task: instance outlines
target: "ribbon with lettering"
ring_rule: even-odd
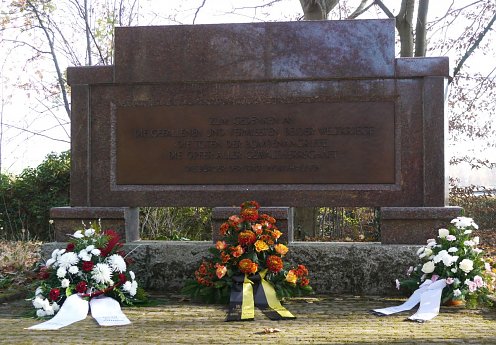
[[[296,318],[293,314],[283,307],[277,297],[276,292],[272,284],[265,279],[267,272],[267,268],[252,278],[256,285],[255,300],[255,306],[262,310],[265,315],[272,320],[290,319],[294,319]]]
[[[233,283],[231,290],[228,313],[226,321],[249,321],[254,320],[254,304],[253,283],[246,274],[244,275],[236,275],[232,277]]]
[[[406,302],[398,306],[372,310],[372,313],[379,316],[387,316],[396,313],[412,309],[418,304],[420,304],[416,313],[407,319],[410,320],[420,322],[424,322],[432,319],[438,315],[440,308],[442,291],[446,286],[446,279],[442,279],[434,282],[427,280],[414,292]]]
[[[127,317],[123,313],[118,302],[112,298],[105,296],[94,298],[89,302],[78,294],[73,294],[67,298],[56,315],[51,319],[42,323],[26,328],[32,330],[57,330],[82,320],[86,318],[90,309],[91,314],[100,326],[117,326],[126,325],[131,323]]]

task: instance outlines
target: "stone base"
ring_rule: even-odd
[[[405,277],[406,271],[410,265],[414,265],[417,259],[416,252],[419,246],[397,245],[382,245],[378,243],[366,243],[294,242],[289,245],[290,252],[287,260],[293,264],[304,264],[309,268],[311,284],[317,293],[343,293],[377,295],[391,295],[398,294],[394,281]],[[179,292],[186,281],[194,278],[194,272],[201,263],[202,258],[211,257],[207,249],[213,246],[211,242],[149,241],[141,241],[124,244],[124,250],[136,261],[130,269],[135,272],[139,282],[146,289],[167,292]],[[46,259],[55,248],[65,248],[65,243],[48,243],[43,246],[42,255]]]
[[[460,216],[463,210],[461,207],[450,206],[448,207],[385,207],[381,208],[381,221],[380,225],[381,237],[381,243],[386,244],[425,244],[427,239],[436,237],[438,233],[438,229],[447,226],[452,219]]]
[[[273,217],[277,220],[276,224],[279,230],[283,233],[280,242],[287,243],[293,242],[293,209],[289,207],[262,207],[258,210],[260,214],[265,213]],[[231,215],[239,215],[240,209],[239,207],[217,207],[213,209],[212,216],[212,236],[214,243],[220,239],[219,229],[222,223],[226,222]]]
[[[53,220],[54,234],[55,241],[68,241],[67,235],[72,234],[78,229],[82,228],[81,222],[84,221],[87,225],[100,219],[103,229],[114,229],[121,237],[122,241],[131,242],[139,240],[139,208],[117,207],[58,207],[50,209],[50,218]]]

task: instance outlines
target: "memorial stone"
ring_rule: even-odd
[[[395,58],[395,20],[354,20],[350,21],[329,21],[115,28],[115,66],[69,67],[68,80],[72,90],[71,155],[71,206],[86,210],[97,218],[105,218],[104,208],[118,208],[135,218],[139,206],[219,206],[236,205],[245,200],[256,200],[266,207],[365,206],[382,208],[381,243],[420,243],[434,234],[435,225],[459,215],[460,208],[446,206],[447,189],[444,151],[446,128],[444,105],[446,81],[449,76],[448,58]],[[64,226],[66,208],[52,210],[58,238],[69,231]],[[139,238],[137,221],[125,222],[126,240],[131,241]]]

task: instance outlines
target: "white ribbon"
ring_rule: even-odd
[[[45,322],[30,327],[27,329],[42,330],[56,330],[74,323],[85,319],[88,313],[89,306],[88,301],[84,300],[79,295],[75,294],[68,297],[60,309],[55,316],[51,319]]]
[[[88,314],[88,311],[91,307],[91,313],[100,326],[113,326],[126,325],[131,323],[127,317],[123,313],[118,302],[110,297],[100,296],[92,299],[89,303],[78,295],[75,294],[68,297],[56,315],[51,319],[45,322],[29,327],[30,330],[56,330],[74,323],[85,319]]]
[[[412,309],[420,302],[420,305],[418,311],[408,319],[415,321],[422,322],[430,320],[438,315],[440,307],[442,291],[446,285],[446,281],[444,278],[433,283],[431,280],[427,280],[416,290],[414,292],[406,302],[398,306],[379,309],[374,309],[373,312],[379,315],[388,315]]]
[[[409,317],[410,320],[422,322],[427,321],[432,319],[439,314],[440,307],[441,301],[442,290],[446,287],[446,279],[441,279],[430,285],[426,291],[422,293],[419,308],[415,314]]]
[[[103,295],[98,297],[91,299],[90,304],[91,313],[93,317],[98,323],[101,326],[115,326],[126,325],[131,323],[129,319],[125,316],[120,307],[120,304],[115,300],[109,297]]]

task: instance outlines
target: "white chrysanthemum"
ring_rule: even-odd
[[[81,230],[76,231],[73,235],[73,237],[79,239],[84,237],[84,235],[83,235]]]
[[[84,249],[88,252],[91,252],[94,248],[95,250],[95,246],[93,245],[89,245]]]
[[[114,254],[107,258],[107,261],[111,267],[113,271],[115,271],[121,273],[126,271],[126,264],[122,256],[121,256],[117,254]]]
[[[93,268],[91,272],[92,276],[92,280],[93,278],[97,283],[104,284],[112,282],[111,277],[112,271],[110,267],[106,264],[104,263],[97,263]]]
[[[34,307],[37,309],[43,308],[44,302],[44,298],[40,297],[37,296],[32,302]]]
[[[91,254],[96,256],[100,256],[101,252],[100,249],[94,248],[96,249],[91,250]]]
[[[45,309],[44,310],[46,314],[46,315],[51,316],[55,314],[55,313],[52,306],[50,306]]]
[[[95,233],[95,229],[91,228],[87,229],[86,229],[84,233],[84,234],[86,237],[90,237],[94,235]]]
[[[476,236],[472,239],[475,244],[475,245],[479,245],[480,241],[480,240],[479,236]]]
[[[59,267],[66,269],[67,269],[72,266],[77,264],[79,261],[78,256],[73,252],[67,252],[60,256],[57,260],[59,264]]]
[[[90,261],[91,259],[91,254],[90,254],[84,249],[80,251],[78,255],[81,260],[86,261]]]
[[[131,284],[131,288],[129,292],[129,293],[131,296],[135,296],[137,292],[138,284],[134,279]]]
[[[52,303],[52,307],[55,313],[56,312],[60,309],[60,306],[55,302]]]
[[[40,287],[36,287],[38,288],[35,290],[35,296],[41,295],[43,291],[41,286]]]
[[[458,248],[456,247],[450,247],[448,250],[449,253],[453,253],[458,251]]]
[[[79,272],[79,268],[76,266],[71,266],[68,270],[69,273],[73,274],[77,274]]]
[[[52,258],[48,259],[45,266],[48,268],[49,267],[56,262],[56,259]]]
[[[132,284],[130,281],[126,281],[122,286],[122,289],[127,292],[130,292]]]
[[[56,249],[52,252],[51,257],[54,259],[56,259],[57,255],[58,255],[58,253],[60,250],[58,248]]]
[[[135,280],[135,273],[133,271],[129,271],[129,274],[132,280]]]
[[[456,297],[460,296],[461,295],[461,291],[458,289],[457,289],[453,291],[453,296]]]
[[[65,278],[61,281],[61,286],[62,288],[66,288],[69,287],[70,283],[69,279]]]
[[[475,246],[475,243],[471,240],[466,240],[468,241],[464,241],[464,245],[467,246],[471,247]]]
[[[466,217],[458,217],[454,219],[450,222],[456,227],[461,229],[462,228],[470,227],[471,226],[475,228],[476,229],[478,229],[478,225],[474,222],[472,218]]]
[[[58,278],[64,278],[66,276],[67,272],[65,268],[61,267],[59,267],[56,273]]]
[[[45,311],[42,309],[38,309],[36,312],[37,317],[43,317],[47,315]]]

